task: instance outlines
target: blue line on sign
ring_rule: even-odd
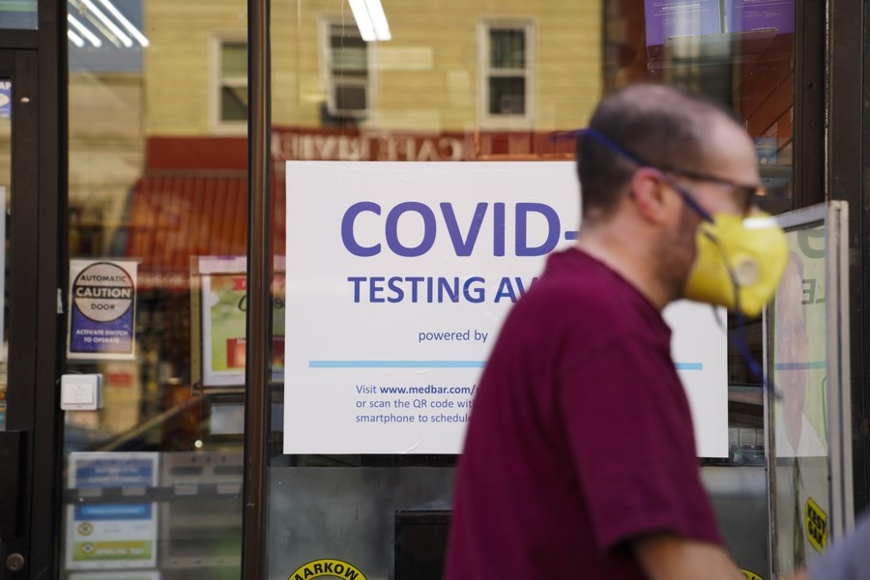
[[[821,369],[826,369],[826,361],[812,361],[810,362],[791,362],[775,363],[773,367],[777,370],[798,370]]]
[[[312,360],[308,363],[309,368],[482,368],[486,365],[484,361],[456,360]]]
[[[572,241],[577,239],[578,237],[579,231],[566,231],[564,234],[564,239],[568,241]]]
[[[675,363],[677,370],[697,371],[703,370],[703,363],[681,363],[677,362],[679,363]]]
[[[308,364],[309,368],[335,369],[342,368],[484,368],[487,361],[455,360],[312,360]],[[696,371],[703,370],[703,363],[675,363],[677,370]]]

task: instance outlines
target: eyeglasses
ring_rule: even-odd
[[[741,208],[742,215],[747,216],[757,204],[758,198],[766,195],[766,189],[759,185],[750,185],[738,182],[717,176],[695,171],[661,165],[657,166],[647,165],[669,174],[685,177],[691,180],[712,183],[724,186],[730,189],[737,204]]]
[[[756,204],[759,197],[766,195],[766,191],[761,185],[749,185],[736,182],[725,178],[691,170],[650,163],[598,131],[591,128],[572,131],[556,132],[551,133],[551,140],[563,140],[585,136],[589,136],[612,150],[642,167],[648,167],[662,172],[667,181],[703,219],[713,222],[712,216],[696,202],[693,195],[667,176],[670,175],[681,176],[692,180],[718,184],[730,188],[743,216],[749,215]]]

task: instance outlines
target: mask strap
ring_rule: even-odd
[[[763,387],[777,400],[781,401],[783,397],[780,391],[764,372],[760,364],[751,353],[746,335],[746,323],[740,305],[739,284],[733,271],[730,267],[727,252],[720,240],[708,232],[703,233],[716,246],[723,258],[734,295],[735,306],[734,311],[738,326],[738,333],[734,335],[725,329],[729,342],[738,349],[752,375],[761,380]]]
[[[705,232],[706,236],[711,240],[718,249],[725,263],[735,300],[735,312],[738,324],[738,335],[734,336],[724,328],[730,342],[738,349],[752,374],[762,381],[764,387],[776,400],[781,400],[782,396],[780,392],[764,373],[759,363],[752,355],[747,343],[745,321],[740,306],[739,284],[733,271],[729,266],[727,251],[717,238]],[[613,151],[621,155],[640,166],[657,168],[615,141],[593,128],[585,128],[576,130],[551,132],[550,137],[551,141],[560,141],[579,138],[587,136],[592,138]],[[664,171],[660,170],[673,188],[682,196],[685,203],[705,221],[713,223],[714,219],[708,212],[701,207],[693,197],[675,183]]]
[[[596,141],[640,166],[646,166],[655,167],[631,151],[595,129],[591,128],[583,128],[575,130],[550,132],[550,139],[553,141],[561,141],[589,136]]]

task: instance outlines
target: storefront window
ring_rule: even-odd
[[[238,370],[244,366],[244,311],[238,307],[245,285],[247,182],[246,176],[247,78],[245,2],[201,5],[153,0],[96,0],[69,4],[69,168],[70,279],[77,291],[66,289],[71,310],[66,375],[98,375],[102,383],[101,409],[66,411],[64,505],[60,555],[63,578],[120,576],[149,578],[239,578],[241,557],[243,386]],[[202,312],[217,312],[211,328],[222,334],[223,349],[202,349]],[[110,299],[112,291],[130,300],[79,300],[80,293]],[[212,256],[236,256],[242,262],[224,262]],[[227,284],[234,302],[220,301]],[[97,8],[114,26],[99,19]]]
[[[501,315],[534,281],[536,258],[576,237],[577,191],[572,165],[574,143],[552,140],[551,133],[583,127],[604,93],[640,81],[664,82],[704,92],[732,107],[747,123],[768,193],[761,205],[774,213],[790,209],[793,107],[793,5],[788,1],[694,0],[458,1],[426,6],[383,0],[273,0],[271,4],[271,139],[274,266],[269,497],[268,562],[270,578],[287,578],[317,559],[333,559],[372,578],[437,578],[449,521],[454,468],[476,383]],[[98,268],[121,269],[132,307],[116,319],[72,318],[67,372],[102,376],[102,409],[66,412],[64,575],[132,568],[167,580],[195,573],[205,578],[237,578],[240,568],[246,293],[248,66],[246,5],[236,0],[205,4],[147,0],[70,2],[69,38],[71,279],[84,281]],[[733,552],[742,566],[762,574],[767,565],[761,390],[737,355],[729,356],[726,392],[731,438],[703,470]],[[761,351],[761,335],[749,326],[750,348]],[[114,27],[98,19],[92,3]]]
[[[361,43],[350,6],[308,4],[303,12],[277,4],[273,13],[273,127],[276,197],[287,196],[286,234],[278,223],[274,247],[287,264],[287,356],[324,355],[307,364],[321,370],[309,373],[286,360],[283,392],[274,393],[282,422],[273,426],[275,438],[283,438],[284,453],[275,455],[271,469],[270,572],[275,576],[304,569],[305,564],[325,554],[356,565],[370,575],[434,579],[448,525],[455,446],[443,445],[432,454],[420,453],[428,442],[415,441],[396,453],[384,453],[369,423],[395,421],[380,429],[401,441],[409,420],[425,420],[427,412],[408,413],[400,397],[383,397],[384,387],[396,393],[416,383],[400,373],[402,364],[416,365],[419,373],[442,378],[436,366],[483,365],[481,360],[407,360],[400,346],[374,356],[373,348],[354,349],[345,340],[325,336],[340,329],[368,347],[379,344],[379,334],[401,333],[405,327],[388,309],[419,290],[427,313],[403,310],[426,330],[438,319],[438,304],[469,301],[458,278],[434,277],[432,294],[423,271],[419,288],[388,271],[366,276],[327,248],[319,255],[331,265],[318,270],[303,254],[330,244],[315,232],[341,220],[325,218],[316,208],[367,201],[375,206],[358,206],[341,228],[350,236],[349,252],[384,267],[383,252],[424,261],[429,250],[426,227],[454,229],[452,250],[477,251],[475,221],[455,208],[442,214],[425,210],[425,187],[406,174],[409,187],[392,192],[391,162],[407,162],[406,172],[427,172],[419,161],[502,161],[491,170],[509,175],[521,161],[571,160],[572,150],[550,141],[549,132],[582,127],[603,92],[636,82],[665,82],[705,93],[733,108],[743,119],[756,145],[762,177],[769,191],[761,206],[776,213],[790,208],[792,128],[792,3],[646,2],[640,0],[561,4],[500,2],[495,6],[458,5],[424,14],[389,3],[383,6],[392,39]],[[764,571],[768,561],[761,388],[736,351],[728,360],[729,437],[722,457],[706,459],[704,473],[732,551],[746,569]],[[329,76],[318,78],[306,57],[313,43],[312,33],[317,17],[344,21],[341,39],[332,38],[331,62],[366,62],[368,114],[335,124],[335,100]],[[329,300],[308,302],[303,287],[313,285],[320,294],[346,293],[355,304],[377,309],[373,315],[360,306],[356,315]],[[383,170],[367,166],[311,169],[298,161],[386,161]],[[409,204],[404,213],[380,203],[378,188]],[[405,219],[423,227],[422,239],[397,231]],[[754,323],[745,334],[760,358],[761,336]],[[379,406],[345,419],[344,404]],[[413,536],[411,522],[425,522],[426,536]],[[431,413],[427,417],[462,420],[465,414]],[[330,270],[353,287],[331,286]],[[436,404],[459,405],[462,397],[446,396]],[[488,206],[478,205],[480,224],[486,224]],[[314,527],[312,512],[330,514]],[[322,493],[326,481],[334,482],[335,493]],[[323,429],[305,419],[306,414],[329,426]],[[313,316],[294,316],[294,305]],[[358,390],[348,396],[341,381]],[[473,188],[455,195],[479,196]],[[424,397],[411,404],[434,403]],[[454,202],[449,193],[439,203]],[[505,250],[495,241],[495,255]],[[303,239],[311,244],[297,252]]]

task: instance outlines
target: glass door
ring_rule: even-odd
[[[768,473],[771,531],[772,578],[786,577],[825,551],[831,539],[841,535],[853,526],[850,426],[850,383],[849,366],[847,205],[843,202],[831,202],[779,216],[779,221],[786,230],[790,252],[785,275],[765,319],[767,375],[774,380],[765,400],[768,443]]]

